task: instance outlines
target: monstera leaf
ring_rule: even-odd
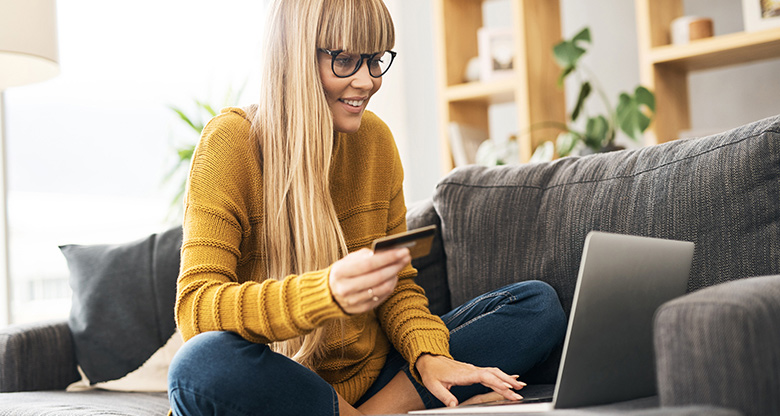
[[[651,120],[647,113],[653,114],[655,110],[655,103],[654,94],[644,87],[638,86],[633,95],[626,93],[622,93],[619,97],[619,102],[616,111],[618,124],[621,130],[634,140],[638,141],[649,125]]]

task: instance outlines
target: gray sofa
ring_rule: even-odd
[[[474,166],[457,169],[439,183],[431,200],[411,205],[407,217],[410,228],[436,223],[440,227],[431,256],[414,261],[420,273],[418,279],[430,298],[432,311],[441,314],[482,292],[516,281],[535,279],[546,281],[556,289],[566,312],[570,311],[579,263],[586,234],[594,230],[694,241],[696,246],[687,295],[664,304],[655,315],[654,334],[658,387],[658,396],[593,408],[555,412],[564,415],[622,414],[627,415],[780,415],[780,222],[780,115],[721,134],[699,139],[682,140],[636,150],[561,159],[551,163],[487,168]],[[61,391],[77,377],[73,338],[67,321],[11,327],[0,331],[0,392],[0,415],[104,414],[131,415],[163,414],[169,409],[164,394],[100,392],[68,393]],[[561,351],[523,377],[533,387],[553,384]],[[173,286],[175,273],[166,277]]]

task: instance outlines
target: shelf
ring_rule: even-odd
[[[507,0],[500,6],[511,18],[514,60],[512,75],[484,82],[461,82],[470,61],[479,54],[478,31],[486,24],[483,20],[483,5],[493,0],[432,0],[433,8],[438,90],[437,98],[440,114],[439,121],[442,173],[446,174],[454,167],[449,130],[452,122],[476,127],[491,134],[491,107],[496,104],[513,103],[514,123],[519,131],[524,131],[536,123],[547,121],[564,121],[566,117],[564,92],[557,84],[559,69],[550,51],[561,40],[560,17],[560,2],[556,0]],[[519,157],[520,161],[528,161],[537,145],[547,138],[534,133],[518,137]]]
[[[685,13],[684,0],[636,0],[638,42],[640,62],[640,83],[654,92],[656,107],[654,119],[645,135],[646,143],[651,144],[667,142],[679,138],[681,132],[691,128],[691,104],[689,100],[689,75],[695,71],[720,68],[776,58],[780,58],[780,27],[759,31],[734,33],[696,40],[684,45],[669,45],[669,32],[673,21]],[[711,91],[714,98],[719,91]],[[736,78],[732,81],[737,84],[741,81]]]
[[[742,32],[724,35],[693,41],[689,44],[660,46],[649,49],[648,58],[651,64],[657,65],[662,64],[680,68],[688,71],[710,69],[768,59],[780,57],[780,27],[756,32]]]
[[[516,82],[514,78],[484,82],[473,82],[455,85],[447,87],[445,93],[446,100],[450,102],[466,101],[481,102],[492,104],[506,103],[514,100],[514,95],[516,87]]]

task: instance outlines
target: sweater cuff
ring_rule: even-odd
[[[293,310],[299,310],[306,321],[313,327],[318,327],[324,324],[328,320],[340,318],[344,318],[348,316],[333,298],[328,284],[330,271],[330,267],[325,269],[300,275],[298,279],[292,279],[291,283],[298,287],[290,293],[299,293],[298,299],[292,299],[293,306]]]
[[[407,359],[410,365],[410,370],[413,377],[421,384],[423,384],[421,377],[416,367],[416,362],[422,354],[428,354],[442,356],[453,359],[449,351],[449,342],[448,338],[442,338],[437,335],[426,337],[420,337],[410,340],[403,354]]]

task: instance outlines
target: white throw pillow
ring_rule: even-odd
[[[177,329],[167,343],[155,352],[141,367],[119,379],[98,383],[91,385],[79,366],[78,370],[83,378],[67,387],[67,391],[80,391],[94,389],[100,389],[116,391],[137,392],[167,392],[167,377],[170,364],[175,354],[183,344],[183,339]]]

